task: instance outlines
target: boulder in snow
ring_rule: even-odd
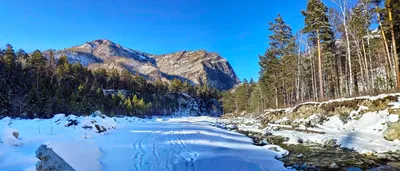
[[[13,134],[13,135],[17,140],[19,136],[19,133],[15,131],[11,133]]]
[[[327,120],[327,117],[321,114],[315,114],[311,115],[308,119],[307,117],[305,125],[308,127],[314,127],[318,124],[322,124],[323,122]]]
[[[98,171],[102,170],[102,166],[99,161],[101,157],[102,153],[94,142],[83,141],[75,140],[65,140],[61,141],[55,141],[47,142],[39,147],[36,152],[36,155],[40,160],[36,165],[37,170],[63,170],[69,171],[73,170],[80,171]]]
[[[22,144],[20,140],[18,139],[19,135],[18,131],[15,129],[9,128],[5,128],[1,134],[0,135],[0,142],[2,142],[2,143],[14,146],[21,146]]]
[[[392,123],[400,121],[399,120],[399,115],[395,114],[391,114],[387,117],[387,121]]]
[[[41,145],[36,151],[36,157],[40,160],[36,165],[36,169],[39,171],[58,170],[74,171],[74,169],[66,162],[56,153],[53,150],[53,149],[47,147],[47,145]]]
[[[392,102],[388,104],[388,112],[391,114],[398,114],[396,115],[400,114],[400,102]]]
[[[101,112],[101,111],[98,110],[94,112],[91,114],[91,117],[99,117],[103,118],[103,119],[107,117],[106,115]]]
[[[108,116],[100,117],[98,116],[94,117],[90,116],[92,117],[87,117],[83,120],[81,124],[82,128],[87,129],[91,129],[96,132],[99,133],[100,133],[104,132],[108,130],[115,129],[117,126],[115,119],[107,117]]]
[[[388,140],[392,141],[396,139],[399,139],[400,141],[400,122],[395,122],[397,123],[393,123],[389,124],[389,126],[384,133],[384,138]]]
[[[2,121],[5,125],[9,125],[8,126],[12,124],[12,119],[9,117],[3,117],[5,118],[1,119],[1,123]]]
[[[276,157],[277,158],[281,158],[286,156],[289,155],[289,151],[288,151],[284,149],[279,146],[275,145],[266,145],[262,147],[265,148],[271,151],[273,151],[277,154]]]
[[[75,126],[78,125],[79,122],[78,121],[76,116],[74,115],[69,115],[66,120],[68,121],[66,122],[65,127]]]
[[[226,125],[226,127],[228,130],[232,130],[237,129],[237,126],[234,124],[230,124]]]

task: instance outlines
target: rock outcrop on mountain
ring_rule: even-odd
[[[194,84],[205,85],[222,90],[228,90],[240,82],[228,61],[216,53],[211,53],[204,50],[194,51],[183,51],[169,54],[157,55],[145,53],[127,48],[108,40],[96,40],[91,42],[87,42],[81,45],[61,50],[53,50],[56,58],[60,57],[63,55],[67,56],[70,62],[73,63],[79,62],[90,69],[104,68],[110,70],[114,68],[118,70],[118,71],[127,70],[134,74],[138,74],[150,81],[154,81],[160,79],[168,82],[175,78]],[[50,49],[42,53],[47,57],[49,57]]]
[[[237,77],[235,73],[230,65],[227,60],[223,58],[216,53],[210,53],[203,50],[197,51],[183,51],[169,54],[153,56],[156,59],[157,65],[160,71],[169,75],[177,75],[188,79],[196,84],[206,84],[212,87],[217,88],[222,90],[226,90],[231,88],[235,86],[239,82]]]

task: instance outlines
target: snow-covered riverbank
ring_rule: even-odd
[[[55,152],[72,167],[77,170],[126,170],[261,170],[287,170],[282,162],[274,159],[288,152],[279,147],[272,145],[261,147],[252,145],[252,140],[244,135],[212,126],[220,119],[207,117],[140,119],[132,117],[118,118],[110,118],[102,116],[90,117],[66,117],[61,114],[52,119],[17,120],[6,118],[0,120],[1,139],[0,148],[0,170],[36,170],[35,164],[40,160],[36,157],[35,152],[40,145],[44,144]],[[13,132],[18,132],[18,138],[14,137]]]
[[[344,148],[352,149],[360,153],[367,154],[375,154],[400,151],[399,126],[400,122],[399,118],[400,114],[400,104],[399,100],[400,94],[384,94],[382,95],[369,97],[369,96],[353,98],[346,98],[321,102],[311,102],[300,104],[292,108],[266,110],[265,113],[256,115],[248,114],[243,114],[243,116],[229,117],[220,120],[225,123],[233,125],[241,131],[251,132],[263,134],[272,134],[276,136],[282,136],[290,139],[285,144],[312,143],[323,144],[332,143]]]

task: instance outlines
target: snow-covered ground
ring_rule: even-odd
[[[277,146],[269,145],[261,147],[252,145],[251,139],[241,134],[221,129],[213,125],[218,123],[220,119],[207,117],[166,118],[152,119],[140,119],[132,117],[118,118],[110,118],[98,116],[94,117],[80,117],[57,115],[52,119],[17,120],[8,118],[0,119],[0,170],[35,170],[35,164],[40,160],[34,155],[37,148],[43,144],[50,148],[72,167],[77,170],[110,170],[114,171],[123,170],[243,170],[287,170],[281,161],[276,160],[275,157],[280,157],[289,152]],[[102,126],[108,130],[101,133],[95,128],[95,124]],[[14,138],[13,132],[19,132],[18,138]]]
[[[261,120],[247,117],[240,117],[229,119],[221,119],[222,122],[234,124],[240,131],[246,131],[263,134],[270,133],[277,136],[282,136],[290,139],[284,144],[314,143],[321,144],[326,144],[334,142],[341,147],[352,149],[360,153],[381,153],[400,150],[400,140],[389,141],[384,138],[384,133],[389,124],[399,122],[399,114],[390,114],[388,109],[375,112],[368,112],[360,115],[360,111],[367,109],[365,106],[360,106],[358,110],[352,111],[349,115],[351,118],[345,123],[340,119],[340,115],[335,115],[327,118],[327,120],[322,123],[318,123],[318,117],[322,114],[314,114],[307,118],[297,118],[291,123],[303,123],[296,127],[289,125],[280,124],[281,122],[288,121],[288,117],[284,117],[274,123],[270,123],[265,127],[261,126]],[[400,102],[394,102],[387,105],[392,109],[396,109],[400,108]],[[315,127],[305,127],[304,123],[309,123],[310,121],[315,122]],[[384,97],[386,95],[379,95],[381,96],[367,97],[373,99]],[[289,111],[293,109],[286,109]]]
[[[340,119],[338,114],[329,118],[329,120],[320,125],[318,123],[316,128],[306,128],[311,131],[323,132],[326,134],[300,132],[292,130],[287,130],[271,131],[274,135],[278,135],[291,138],[288,143],[297,143],[300,138],[303,142],[318,143],[323,144],[333,140],[339,145],[362,153],[381,153],[383,152],[400,150],[400,140],[389,141],[385,140],[383,134],[387,127],[389,122],[396,122],[398,119],[398,115],[388,114],[387,109],[383,111],[375,112],[369,112],[363,115],[358,119],[349,120],[345,125]],[[270,124],[272,126],[278,126]],[[287,124],[282,126],[288,126]]]

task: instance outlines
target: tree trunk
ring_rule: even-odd
[[[360,51],[358,47],[358,52],[357,54],[359,63],[361,78],[361,82],[362,84],[361,88],[362,92],[365,92],[365,87],[366,85],[364,77],[363,66],[362,57],[360,56],[362,56]]]
[[[390,5],[388,8],[389,17],[390,25],[390,26],[392,41],[392,45],[394,60],[394,64],[396,75],[397,85],[397,89],[399,89],[400,87],[400,80],[399,71],[398,60],[395,37],[393,22],[392,17],[392,9]],[[388,4],[391,5],[391,1],[389,0],[388,0]]]
[[[389,83],[391,78],[391,72],[390,67],[388,63],[388,59],[391,59],[389,58],[384,57],[386,68],[386,87],[388,91],[389,87]],[[385,44],[386,43],[382,42],[384,48]],[[384,53],[386,53],[385,49],[384,49]]]
[[[275,105],[277,109],[279,105],[278,94],[278,89],[279,88],[275,87],[275,94],[276,92],[275,101]]]
[[[264,103],[261,87],[260,82],[257,83],[257,84],[259,91],[260,98],[261,102],[260,105],[261,103],[261,111],[264,111]]]
[[[314,56],[311,55],[311,51],[309,49],[309,53],[311,60],[311,70],[312,74],[311,72],[312,86],[312,95],[315,101],[317,98],[318,100],[317,95],[316,84],[315,67],[314,60]]]
[[[353,80],[352,72],[351,57],[351,53],[349,37],[348,30],[346,23],[346,20],[344,20],[344,27],[346,40],[347,48],[347,57],[349,68],[349,95],[352,96],[353,92],[353,83],[354,85]]]
[[[373,69],[372,64],[372,59],[371,55],[372,56],[371,52],[370,48],[371,49],[370,45],[369,36],[367,40],[368,50],[369,64],[369,68],[371,80],[371,90],[374,90],[375,88],[375,81],[374,74],[372,72]]]
[[[319,81],[319,85],[320,95],[320,99],[323,99],[324,97],[323,83],[322,72],[322,64],[321,55],[320,38],[319,31],[318,29],[316,30],[317,34],[317,41],[318,57],[318,65]]]
[[[384,31],[383,32],[383,27],[382,23],[380,19],[380,15],[378,11],[377,15],[379,24],[381,29],[381,33],[383,40],[384,46],[386,51],[388,64],[386,65],[390,65],[386,67],[389,69],[388,72],[389,79],[393,79],[391,77],[391,69],[392,71],[391,66],[392,66],[391,63],[390,51],[389,50],[386,37]],[[376,8],[377,10],[377,5]]]
[[[342,91],[343,88],[342,87],[344,81],[343,80],[343,74],[342,67],[343,69],[341,57],[337,60],[338,64],[338,70],[339,74],[338,72],[339,80],[338,78],[339,86],[338,84],[339,90],[339,97],[343,96]]]
[[[363,52],[364,61],[365,69],[366,79],[367,77],[366,81],[367,79],[367,91],[370,92],[371,88],[371,82],[369,72],[368,65],[367,56],[366,52],[365,45],[363,37],[361,37],[362,48]]]
[[[300,35],[300,40],[298,52],[297,61],[297,77],[296,81],[297,79],[296,86],[296,103],[300,102],[299,101],[300,91],[300,65],[301,49],[301,32]]]

